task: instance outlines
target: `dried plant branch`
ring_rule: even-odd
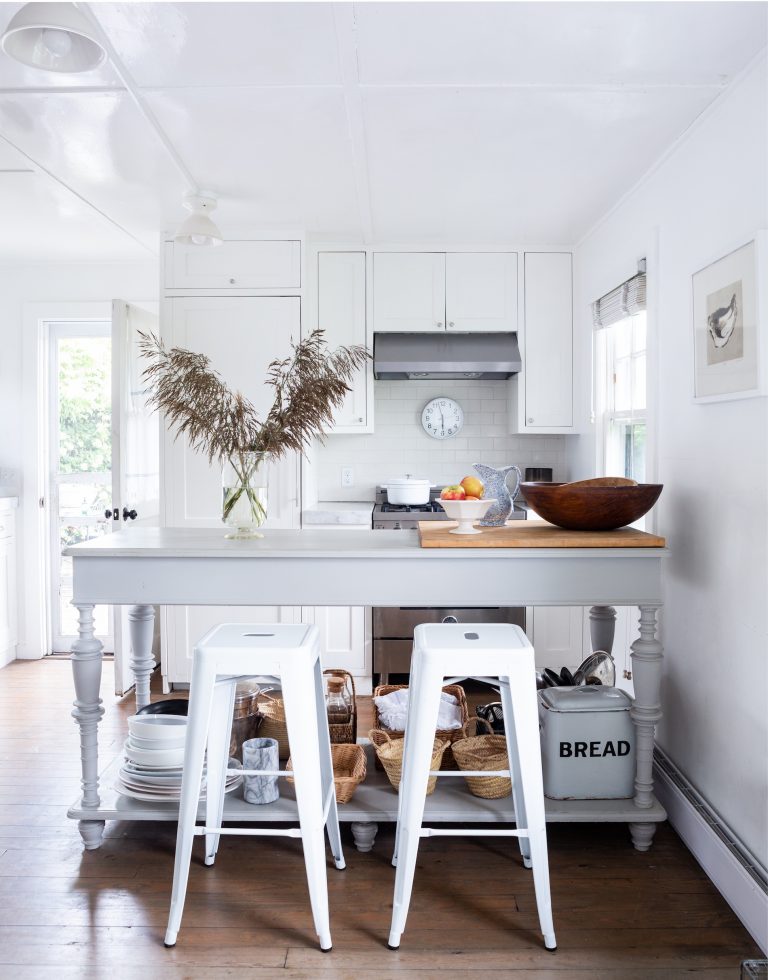
[[[253,405],[239,392],[233,392],[212,367],[209,357],[180,348],[169,348],[153,334],[140,334],[140,353],[150,362],[143,374],[151,390],[150,406],[164,414],[167,423],[176,438],[184,434],[193,450],[204,452],[210,461],[222,461],[252,450],[275,460],[291,450],[304,453],[314,438],[320,438],[333,421],[333,413],[350,390],[349,382],[370,356],[364,346],[341,347],[329,352],[321,330],[315,330],[304,340],[292,345],[292,355],[269,365],[266,383],[274,388],[274,400],[265,420],[260,420]]]

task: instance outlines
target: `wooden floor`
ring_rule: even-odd
[[[556,824],[549,827],[551,877],[558,952],[546,953],[539,937],[531,874],[522,867],[514,841],[433,838],[422,843],[409,920],[400,952],[386,949],[393,881],[391,828],[383,828],[371,854],[358,854],[344,825],[347,871],[328,870],[334,951],[322,955],[313,932],[299,840],[224,838],[215,868],[204,868],[196,851],[179,945],[168,951],[162,943],[168,909],[176,825],[108,823],[105,844],[98,851],[83,852],[77,828],[64,814],[78,793],[79,751],[76,727],[68,714],[73,696],[69,663],[61,658],[38,662],[17,662],[0,671],[0,977],[24,980],[34,978],[138,980],[172,977],[316,978],[322,980],[512,976],[531,980],[612,977],[635,980],[684,977],[737,978],[741,959],[760,956],[759,950],[672,830],[663,825],[649,854],[633,851],[625,827]],[[107,757],[118,752],[132,706],[111,696],[111,668],[105,664],[103,740]]]

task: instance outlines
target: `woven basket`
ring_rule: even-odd
[[[452,746],[454,757],[460,770],[509,770],[506,736],[492,734],[492,726],[484,719],[478,717],[466,722],[461,730],[461,736]],[[465,780],[472,795],[485,799],[497,799],[509,796],[512,786],[510,777],[498,776],[466,776]],[[468,724],[485,725],[491,734],[467,736],[466,729]]]
[[[374,729],[369,732],[369,738],[374,746],[377,758],[380,762],[393,788],[399,791],[401,777],[404,742],[403,738],[392,738],[390,733],[382,729]],[[435,738],[433,744],[433,750],[430,769],[435,770],[439,769],[442,758],[449,744],[446,740]],[[438,777],[430,776],[428,780],[426,795],[433,794]]]
[[[289,759],[290,752],[283,700],[262,692],[259,703],[259,709],[263,715],[263,719],[258,737],[274,739],[278,744],[278,755],[280,760]]]
[[[458,768],[451,750],[451,743],[462,736],[462,728],[449,730],[436,730],[435,735],[436,739],[448,742],[449,746],[443,755],[440,768],[454,770]],[[462,724],[466,723],[469,717],[468,706],[464,689],[458,685],[448,685],[442,688],[443,692],[453,695],[457,700],[461,715]],[[403,739],[405,732],[386,729],[381,723],[379,713],[374,700],[374,728],[387,732],[392,740]],[[397,690],[405,689],[409,685],[380,685],[374,689],[373,698],[385,695]],[[378,769],[383,767],[377,754],[375,764]]]
[[[359,784],[365,779],[367,770],[365,752],[363,746],[352,744],[333,744],[331,747],[334,777],[334,783],[337,803],[342,804],[349,802]],[[292,763],[290,757],[286,764],[286,771],[292,771]],[[286,776],[287,781],[293,783],[295,779]]]
[[[356,693],[354,679],[351,673],[344,669],[337,668],[324,670],[324,675],[336,675],[344,677],[350,697],[352,708],[352,715],[349,723],[343,724],[328,724],[331,744],[342,743],[350,743],[355,744],[357,740],[357,712]]]

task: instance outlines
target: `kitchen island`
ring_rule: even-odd
[[[653,795],[652,767],[655,726],[661,716],[659,697],[662,647],[656,636],[656,616],[662,604],[662,563],[668,549],[661,547],[603,547],[422,549],[416,531],[349,531],[341,535],[328,530],[266,531],[263,540],[227,541],[221,529],[135,528],[70,547],[65,553],[73,558],[73,603],[79,611],[79,635],[71,650],[76,697],[73,716],[81,731],[82,795],[67,814],[78,821],[86,849],[99,847],[106,819],[175,820],[176,804],[147,804],[121,796],[112,788],[117,762],[99,778],[98,726],[104,710],[99,695],[103,646],[94,635],[94,605],[127,604],[138,707],[149,702],[149,679],[155,664],[152,652],[154,605],[209,605],[544,606],[591,606],[593,633],[599,647],[610,648],[613,605],[637,605],[640,613],[640,636],[631,647],[636,698],[630,713],[637,732],[635,794],[631,800],[547,801],[548,820],[628,822],[635,848],[648,850],[657,823],[667,816]],[[428,820],[514,822],[513,800],[484,801],[458,790],[463,779],[442,779],[425,815]],[[377,820],[396,819],[398,797],[374,780],[358,789],[351,803],[340,807],[340,818],[352,821],[358,846],[370,844]],[[276,804],[254,807],[235,797],[226,801],[225,820],[292,820],[292,803],[287,792]]]

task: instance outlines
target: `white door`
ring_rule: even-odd
[[[374,330],[380,332],[433,332],[445,329],[445,253],[378,252],[373,255],[373,308]]]
[[[447,329],[457,332],[509,332],[517,330],[517,253],[477,253],[447,253],[446,258],[446,313]]]
[[[323,669],[342,668],[357,676],[369,676],[371,667],[370,630],[366,630],[366,607],[337,607],[301,607],[301,622],[316,625],[320,634],[321,656]]]
[[[159,484],[159,419],[156,413],[150,413],[142,377],[144,366],[139,355],[139,333],[158,332],[158,319],[155,314],[121,300],[114,300],[112,306],[112,339],[111,348],[112,370],[112,525],[114,530],[121,529],[128,531],[138,525],[158,525],[160,513]],[[114,620],[115,688],[118,695],[126,693],[135,684],[130,665],[130,644],[125,607],[115,606],[113,610]]]
[[[318,252],[318,309],[317,326],[324,331],[326,341],[331,348],[355,345],[366,346],[366,252]],[[359,369],[351,383],[351,390],[334,414],[334,432],[355,432],[369,425],[369,407],[371,367],[370,363]]]

